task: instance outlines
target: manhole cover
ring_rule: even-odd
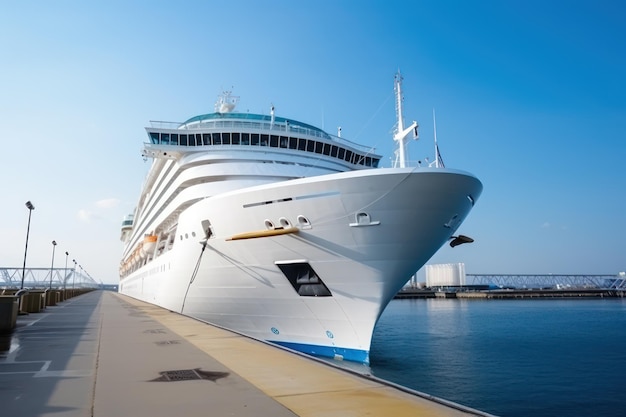
[[[226,372],[208,371],[203,371],[198,368],[193,369],[181,370],[174,370],[159,372],[160,376],[150,381],[153,382],[173,382],[178,381],[201,380],[209,380],[214,382],[219,379],[227,377],[230,373]]]
[[[150,329],[143,331],[143,333],[158,334],[165,334],[166,332],[165,330],[161,329]]]
[[[157,345],[162,346],[167,345],[180,344],[180,341],[176,340],[170,340],[168,341],[159,341],[155,342]]]

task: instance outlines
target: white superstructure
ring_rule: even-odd
[[[228,92],[220,97],[214,113],[194,117],[183,123],[154,122],[147,130],[149,141],[145,144],[144,157],[154,159],[133,216],[125,219],[121,236],[126,245],[120,267],[120,292],[257,338],[270,341],[307,353],[368,363],[372,330],[387,304],[412,275],[453,235],[482,192],[482,183],[469,173],[438,167],[406,167],[405,138],[417,129],[417,122],[405,128],[402,119],[401,75],[395,81],[398,122],[394,139],[398,144],[396,168],[378,168],[381,156],[370,149],[329,134],[313,126],[274,115],[273,105],[270,116],[234,112],[237,99]]]

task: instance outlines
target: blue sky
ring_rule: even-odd
[[[437,116],[437,137],[446,166],[471,171],[483,181],[484,193],[459,232],[474,237],[475,244],[441,249],[429,263],[465,262],[467,273],[613,274],[626,269],[626,75],[626,7],[619,1],[330,1],[311,2],[273,1],[206,2],[202,1],[25,1],[4,3],[0,17],[0,119],[3,129],[1,174],[0,267],[22,266],[28,213],[24,203],[30,199],[36,207],[32,217],[27,266],[49,267],[53,238],[57,243],[55,266],[63,266],[66,250],[98,281],[115,283],[122,246],[119,237],[122,217],[133,211],[147,168],[139,155],[149,120],[179,121],[211,111],[218,92],[232,88],[240,98],[239,110],[266,113],[273,102],[279,115],[319,126],[334,134],[340,125],[343,137],[377,147],[388,167],[394,151],[391,133],[394,124],[393,75],[400,68],[404,77],[405,119],[419,121],[421,139],[408,147],[411,159],[432,158],[433,108]]]

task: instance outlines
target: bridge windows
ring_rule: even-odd
[[[380,159],[355,152],[334,144],[308,139],[293,137],[253,133],[225,132],[186,134],[171,133],[149,132],[150,142],[154,144],[186,146],[234,145],[251,146],[266,146],[274,148],[289,149],[324,155],[339,159],[353,164],[370,167],[378,167]]]

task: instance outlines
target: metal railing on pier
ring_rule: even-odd
[[[52,268],[25,268],[24,273],[23,288],[53,288],[57,289],[68,288],[97,288],[100,284],[89,276],[73,268]],[[0,267],[0,288],[21,288],[23,267]]]
[[[527,288],[531,289],[538,288],[573,288],[581,289],[588,288],[609,289],[626,290],[626,276],[619,275],[600,275],[578,274],[576,275],[560,274],[466,274],[466,285],[493,285],[504,288],[508,287],[519,288]]]

